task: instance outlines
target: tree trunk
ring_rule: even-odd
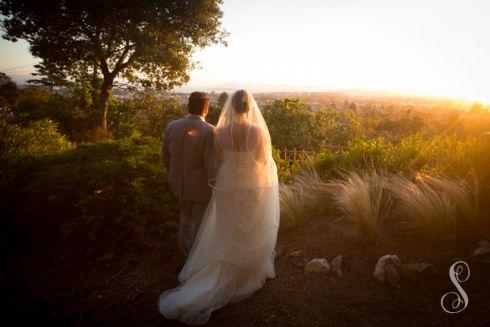
[[[95,108],[96,108],[98,116],[98,127],[99,127],[106,131],[107,129],[107,115],[109,100],[112,88],[112,84],[105,81],[102,84]]]

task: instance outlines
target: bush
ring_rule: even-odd
[[[278,172],[278,177],[280,181],[285,182],[291,181],[292,178],[298,173],[299,167],[299,163],[296,161],[287,160],[280,157],[280,153],[276,148],[272,148],[272,154],[273,158],[276,163]]]
[[[335,204],[344,215],[356,228],[358,235],[363,239],[369,242],[376,242],[383,241],[384,235],[385,221],[391,209],[393,202],[388,190],[389,179],[388,175],[370,171],[372,172],[362,173],[352,172],[341,179],[336,180],[331,183],[332,196]]]
[[[405,231],[422,238],[429,242],[447,245],[452,244],[466,236],[478,234],[484,226],[483,221],[479,220],[475,193],[468,184],[461,180],[455,181],[428,175],[418,175],[415,181],[398,176],[392,177],[390,187],[392,193],[397,201],[397,213],[405,227]]]
[[[328,151],[319,153],[315,160],[315,166],[320,175],[325,178],[338,177],[340,172],[354,170],[363,170],[380,169],[393,173],[400,173],[413,178],[418,171],[455,178],[469,178],[476,174],[487,177],[487,169],[490,165],[490,139],[477,138],[466,140],[460,140],[452,136],[437,136],[432,139],[424,140],[419,134],[402,138],[398,143],[387,142],[384,138],[380,137],[373,139],[357,138],[350,141],[348,149],[340,152],[334,153]]]
[[[2,216],[10,217],[9,226],[20,226],[22,231],[30,232],[26,237],[44,241],[61,239],[86,245],[124,246],[143,245],[154,247],[165,247],[170,245],[177,235],[177,203],[167,187],[165,169],[160,159],[160,141],[150,137],[133,137],[116,141],[79,145],[70,151],[40,157],[34,156],[9,161],[7,165],[2,165],[0,188],[4,195],[0,208]]]
[[[12,109],[13,114],[12,121],[22,125],[26,125],[32,122],[44,119],[48,119],[57,123],[60,132],[64,134],[72,141],[80,141],[80,136],[83,136],[84,132],[92,128],[96,125],[96,116],[93,110],[90,109],[91,104],[90,95],[88,91],[84,89],[74,89],[70,95],[63,95],[50,92],[42,88],[30,86],[21,90],[19,102]]]
[[[53,121],[46,119],[32,122],[25,127],[15,124],[10,124],[3,120],[0,123],[0,131],[1,135],[0,144],[0,159],[4,159],[8,157],[17,157],[35,154],[53,154],[65,151],[74,147],[74,145],[68,141],[64,135],[60,134],[57,130],[57,125]]]
[[[176,98],[169,98],[161,99],[151,92],[146,92],[133,99],[115,102],[111,103],[108,114],[110,121],[109,129],[116,138],[128,137],[134,130],[146,136],[151,136],[157,139],[162,139],[164,128],[172,120],[184,117],[187,113]]]
[[[79,141],[83,142],[92,143],[96,143],[113,139],[113,136],[111,132],[103,129],[102,127],[97,127],[92,129],[85,131],[81,134],[76,137]]]
[[[275,100],[275,101],[265,106],[263,111],[264,117],[271,135],[273,145],[281,150],[285,148],[303,150],[318,150],[321,146],[332,144],[345,145],[348,140],[359,133],[359,125],[360,121],[355,111],[350,111],[342,112],[338,110],[332,109],[313,110],[307,103],[295,98]]]

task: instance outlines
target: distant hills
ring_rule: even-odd
[[[323,92],[328,91],[325,87],[311,86],[302,86],[282,85],[278,85],[262,83],[222,83],[224,84],[210,85],[200,85],[193,86],[193,85],[181,87],[174,90],[176,92],[182,92],[186,93],[191,92],[197,90],[208,92],[227,92],[234,91],[238,89],[246,89],[253,93],[283,92]]]
[[[205,84],[199,85],[193,84],[175,88],[172,92],[177,93],[190,93],[197,90],[201,91],[218,93],[225,92],[229,93],[239,89],[246,89],[256,94],[259,93],[315,93],[320,92],[335,97],[340,97],[345,96],[353,98],[407,98],[430,99],[443,99],[453,101],[469,102],[471,101],[461,99],[446,97],[441,97],[384,90],[341,89],[337,89],[311,85],[295,85],[259,83],[222,83],[213,85]],[[32,76],[18,75],[12,74],[14,81],[22,87],[27,80],[32,78]],[[114,93],[124,97],[130,94],[124,89],[115,88]]]
[[[416,95],[384,90],[372,90],[350,89],[342,89],[334,90],[319,86],[309,86],[280,85],[261,83],[246,83],[242,84],[238,83],[221,83],[223,84],[194,86],[192,85],[180,87],[175,89],[174,92],[181,93],[188,93],[198,90],[206,92],[231,92],[241,88],[246,89],[253,93],[276,93],[299,92],[324,92],[341,94],[354,97],[395,97],[418,96]]]

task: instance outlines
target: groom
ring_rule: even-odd
[[[213,139],[215,127],[205,121],[209,106],[209,98],[205,92],[194,92],[189,95],[188,106],[189,114],[182,118],[171,122],[165,127],[162,150],[162,160],[167,169],[169,186],[173,194],[181,200],[181,205],[179,231],[179,246],[183,252],[189,253],[201,223],[205,211],[211,196],[211,190],[208,184],[208,169],[210,165],[213,148]]]

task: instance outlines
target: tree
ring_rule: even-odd
[[[180,118],[185,115],[186,111],[176,98],[171,97],[167,98],[159,98],[158,95],[150,91],[145,91],[138,95],[134,98],[113,103],[110,106],[109,112],[113,118],[110,123],[111,123],[110,129],[117,138],[125,137],[137,131],[146,136],[151,136],[161,140],[165,126],[171,121]]]
[[[55,67],[50,67],[48,62],[45,61],[42,63],[34,65],[37,71],[37,72],[31,74],[34,76],[39,76],[42,78],[28,80],[27,83],[35,85],[39,85],[43,86],[48,87],[51,92],[53,91],[54,87],[59,86],[63,86],[68,87],[73,86],[73,83],[67,81],[67,77],[62,71],[58,71]]]
[[[218,43],[226,44],[224,40],[226,32],[221,29],[222,12],[220,8],[221,0],[141,0],[137,1],[125,0],[52,0],[40,1],[18,0],[3,0],[0,5],[5,40],[15,41],[22,38],[30,42],[30,50],[33,55],[42,59],[43,73],[48,73],[57,78],[65,76],[69,79],[90,84],[98,90],[93,107],[97,113],[99,126],[107,130],[107,116],[108,104],[112,89],[117,81],[121,81],[130,86],[164,90],[183,84],[189,80],[189,72],[195,65],[191,58],[192,53],[197,49]]]
[[[0,72],[0,113],[3,118],[8,118],[11,108],[18,102],[19,96],[19,91],[16,83],[11,80],[11,78],[4,73]]]
[[[220,109],[223,108],[223,107],[227,100],[229,96],[228,93],[224,92],[222,92],[219,96],[217,102],[217,104]]]
[[[286,147],[290,149],[295,148],[308,150],[313,148],[317,140],[315,140],[311,133],[314,125],[314,115],[309,105],[295,98],[276,100],[265,107],[263,114],[273,141],[273,145],[281,149]]]

